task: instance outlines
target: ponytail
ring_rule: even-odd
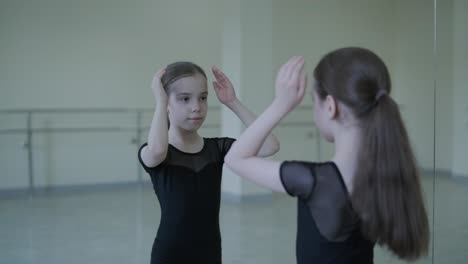
[[[352,199],[353,205],[356,211],[360,216],[362,221],[362,231],[367,238],[387,248],[403,260],[413,260],[427,254],[429,241],[429,227],[427,215],[423,200],[419,174],[412,148],[397,105],[393,99],[385,93],[377,97],[375,105],[365,114],[361,116],[362,131],[361,148],[359,152],[359,166],[354,179]]]

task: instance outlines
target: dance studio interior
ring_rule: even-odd
[[[155,108],[151,85],[154,73],[165,65],[178,61],[192,61],[204,68],[208,81],[207,116],[198,133],[204,137],[239,137],[246,128],[230,109],[220,103],[213,89],[212,65],[222,70],[231,80],[238,98],[258,116],[275,97],[275,77],[281,65],[294,55],[304,56],[309,78],[320,58],[330,50],[351,46],[365,47],[379,55],[388,67],[392,82],[391,95],[398,104],[418,165],[430,230],[430,242],[427,255],[413,262],[420,264],[445,264],[466,263],[468,256],[468,46],[468,1],[464,0],[254,0],[1,0],[0,8],[0,264],[117,263],[150,263],[152,246],[161,219],[161,209],[150,178],[138,160],[138,150],[147,139]],[[221,187],[219,222],[222,240],[222,261],[226,264],[271,264],[296,263],[297,199],[282,193],[274,192],[241,178],[224,165]],[[273,131],[280,143],[280,150],[270,159],[287,160],[328,161],[333,155],[333,144],[323,139],[313,121],[313,104],[310,79],[304,99]],[[407,263],[377,244],[374,249],[374,262],[382,264]]]

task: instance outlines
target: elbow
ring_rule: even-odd
[[[260,150],[258,154],[258,156],[263,157],[268,157],[273,155],[277,153],[280,149],[280,145],[278,141],[276,139],[272,144],[265,148]]]
[[[160,164],[166,157],[167,153],[167,149],[156,150],[156,151],[152,149],[149,147],[144,147],[141,153],[141,157],[144,163],[147,167],[154,167]]]
[[[233,159],[232,155],[231,155],[229,151],[224,158],[224,164],[230,168],[232,169]]]
[[[271,152],[270,156],[276,154],[280,149],[280,144],[278,140],[276,139],[275,138],[275,143],[273,145],[272,150],[272,154]]]
[[[148,151],[150,155],[150,156],[155,157],[164,157],[164,159],[167,155],[167,153],[168,149],[163,147],[164,148],[157,148],[155,149],[148,146]]]
[[[228,152],[224,159],[224,164],[231,170],[235,172],[237,172],[238,168],[240,167],[242,162],[242,158],[239,157]]]

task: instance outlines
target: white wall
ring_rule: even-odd
[[[200,64],[211,78],[209,66],[221,63],[222,14],[218,12],[223,3],[215,0],[190,1],[186,0],[157,1],[141,0],[134,1],[114,0],[83,1],[61,0],[7,0],[0,3],[0,109],[88,108],[152,108],[154,103],[151,93],[150,84],[153,74],[159,67],[177,60],[189,60]],[[60,185],[135,181],[137,177],[136,147],[132,142],[135,136],[135,129],[118,131],[90,132],[82,133],[64,132],[48,134],[40,133],[33,136],[33,152],[35,185],[40,187]],[[33,128],[45,129],[83,127],[103,128],[110,127],[133,128],[136,122],[136,115],[125,113],[91,114],[40,114],[33,116]],[[27,152],[23,145],[26,140],[26,134],[13,135],[0,135],[0,165],[2,169],[0,189],[25,187],[28,183]],[[0,129],[26,128],[26,115],[0,115]],[[212,91],[209,100],[210,107],[207,124],[219,124],[219,104]],[[208,136],[219,135],[219,127],[210,126],[202,131]],[[149,125],[152,112],[144,114],[142,123]]]
[[[278,68],[292,55],[301,54],[305,55],[309,74],[324,54],[334,49],[349,46],[365,46],[379,53],[391,67],[394,53],[392,42],[394,38],[394,26],[395,2],[382,0],[376,1],[365,0],[351,1],[308,1],[304,0],[282,1],[276,0],[274,4],[273,26],[273,62],[275,74]],[[279,128],[278,133],[289,142],[287,146],[281,146],[286,156],[280,154],[281,157],[292,159],[306,158],[312,160],[325,160],[331,157],[333,148],[320,137],[316,128],[311,125],[312,119],[312,100],[309,92],[303,101],[302,106],[285,119],[285,123],[294,122],[309,123],[309,126],[302,126]]]
[[[363,46],[375,51],[382,57],[388,66],[392,76],[393,84],[393,94],[398,103],[402,105],[402,111],[419,161],[423,168],[433,168],[434,111],[433,52],[433,6],[426,1],[388,1],[384,0],[376,1],[365,0],[353,1],[313,1],[296,0],[287,2],[281,1],[276,1],[274,6],[273,63],[277,69],[291,54],[304,54],[308,59],[310,73],[322,55],[334,49],[346,46]],[[331,146],[316,138],[316,131],[311,127],[300,132],[296,139],[318,145],[317,141],[321,142],[321,156],[319,157],[307,150],[312,158],[326,159],[331,154]],[[310,122],[312,114],[307,107],[311,105],[311,100],[309,95],[302,104],[306,106],[297,117],[292,116],[287,120]],[[314,135],[311,139],[310,134]]]
[[[453,0],[437,1],[437,22],[436,61],[435,67],[436,71],[436,120],[435,151],[435,167],[438,171],[449,172],[452,170],[453,156],[453,147],[454,115],[453,111],[454,95],[454,60],[454,22],[453,18],[454,14],[454,5]]]
[[[237,37],[226,36],[224,2],[213,0],[136,1],[112,0],[87,1],[55,0],[4,0],[0,4],[0,109],[23,108],[96,108],[106,107],[131,108],[153,108],[153,100],[149,86],[153,73],[164,64],[179,60],[189,60],[199,63],[209,74],[209,66],[215,64],[224,66],[233,78],[243,101],[257,113],[263,110],[274,95],[274,78],[279,67],[290,55],[301,54],[306,55],[309,74],[322,55],[336,48],[353,45],[365,46],[377,52],[387,63],[393,78],[394,96],[400,104],[419,160],[423,168],[432,168],[434,161],[434,76],[437,76],[437,93],[436,168],[468,175],[464,157],[467,147],[466,60],[467,36],[463,27],[466,23],[466,4],[463,0],[439,1],[437,70],[433,67],[433,5],[430,1],[356,0],[352,1],[266,0],[261,2],[239,1],[237,13],[242,14]],[[34,136],[35,173],[38,185],[71,184],[135,180],[137,168],[135,157],[134,132],[126,130],[114,133],[100,132],[74,134],[70,133],[39,134]],[[313,125],[280,127],[274,131],[282,140],[282,151],[276,158],[324,160],[332,154],[332,146],[322,141]],[[1,188],[24,187],[28,182],[26,165],[27,153],[23,147],[25,134],[0,136],[0,164],[3,169]],[[131,114],[67,115],[38,115],[33,127],[44,128],[84,126],[93,127],[134,127],[136,116]],[[206,128],[202,132],[209,136],[219,135],[220,108],[213,91],[209,97],[210,110]],[[286,118],[285,123],[310,123],[312,119],[311,100],[307,94],[302,107]],[[0,128],[25,128],[25,115],[0,116]],[[230,37],[240,50],[237,55],[229,56],[228,44]],[[105,150],[126,154],[116,155],[111,160],[101,159]],[[144,115],[142,123],[150,125],[151,112]],[[87,159],[88,169],[75,168]],[[74,168],[74,172],[62,177],[67,168]],[[108,169],[114,164],[119,164],[117,168]]]
[[[184,0],[160,1],[138,0],[134,1],[114,0],[83,1],[61,0],[7,0],[0,3],[1,15],[0,32],[2,40],[0,44],[0,54],[2,61],[0,66],[1,108],[102,107],[130,107],[153,106],[149,85],[153,73],[160,67],[176,60],[191,60],[197,62],[206,69],[209,65],[221,63],[221,15],[218,11],[221,5],[219,1],[211,0],[192,1]]]
[[[419,0],[417,1],[397,1],[396,12],[394,19],[396,34],[393,43],[394,47],[393,84],[397,101],[403,105],[403,115],[416,155],[421,167],[432,170],[434,162],[433,152],[434,138],[434,75],[433,37],[434,29],[433,6],[427,1]]]
[[[468,33],[466,27],[468,24],[468,2],[464,0],[454,0],[454,37],[455,37],[453,49],[454,72],[453,76],[454,88],[454,102],[453,106],[454,116],[454,129],[453,140],[454,144],[453,161],[453,172],[457,175],[468,177],[468,123]]]
[[[271,101],[274,84],[273,78],[272,61],[274,54],[272,49],[273,19],[273,2],[270,0],[260,0],[252,1],[246,0],[241,2],[240,6],[242,14],[240,24],[242,35],[240,46],[242,50],[240,67],[241,77],[241,91],[240,98],[247,107],[256,114],[260,114]],[[242,180],[243,194],[250,195],[259,195],[270,194],[272,191],[261,188],[249,181]]]

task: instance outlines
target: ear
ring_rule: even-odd
[[[325,104],[327,117],[330,119],[335,119],[338,115],[338,104],[335,98],[330,95],[327,95],[325,99]]]

